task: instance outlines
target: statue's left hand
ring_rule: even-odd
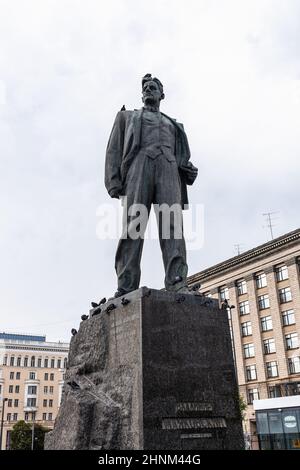
[[[189,160],[186,165],[182,165],[180,168],[184,175],[184,177],[186,184],[191,185],[192,185],[197,177],[198,173],[198,170]]]

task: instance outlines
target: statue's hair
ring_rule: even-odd
[[[152,81],[156,82],[162,95],[164,94],[163,89],[163,85],[159,79],[155,77],[152,77],[152,74],[148,73],[142,79],[142,88],[146,82],[151,81]]]

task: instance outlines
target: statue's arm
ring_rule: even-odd
[[[105,185],[108,192],[111,197],[118,198],[122,190],[122,183],[120,171],[122,159],[123,151],[124,140],[125,124],[125,119],[124,112],[120,111],[117,115],[110,135],[108,143],[106,152],[105,169]]]
[[[177,123],[177,124],[181,130],[181,139],[183,155],[183,159],[182,162],[179,167],[179,170],[181,174],[183,179],[187,185],[192,185],[197,177],[198,175],[198,168],[195,167],[189,159],[190,159],[190,151],[187,137],[185,133],[183,124],[181,123]]]

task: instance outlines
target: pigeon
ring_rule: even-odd
[[[98,307],[99,303],[98,305],[96,302],[91,302],[91,306],[94,308]]]
[[[125,111],[126,109],[124,104],[121,109],[121,111]]]
[[[77,333],[77,330],[74,328],[72,328],[71,333],[74,337]]]
[[[78,383],[74,381],[67,382],[67,384],[73,389],[80,389],[80,387]]]
[[[114,309],[116,308],[115,304],[111,303],[113,304],[111,304],[107,307],[106,312],[108,313]]]
[[[81,320],[83,320],[84,321],[88,319],[88,315],[85,315],[85,314],[81,316]]]
[[[101,308],[99,307],[93,311],[92,316],[92,317],[97,315],[101,313]]]
[[[121,299],[121,303],[124,307],[125,306],[129,303],[131,302],[127,299],[125,298],[123,298]]]
[[[99,303],[99,305],[101,305],[105,303],[106,303],[106,298],[105,297],[101,299]]]

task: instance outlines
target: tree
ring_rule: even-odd
[[[23,421],[18,421],[13,427],[11,432],[10,449],[15,450],[31,450],[32,446],[32,424],[26,423]],[[45,433],[49,431],[37,424],[34,424],[34,450],[43,450],[44,446],[44,441]]]
[[[241,415],[243,422],[245,419],[245,412],[247,408],[247,404],[243,396],[241,395],[239,395],[239,407]]]

